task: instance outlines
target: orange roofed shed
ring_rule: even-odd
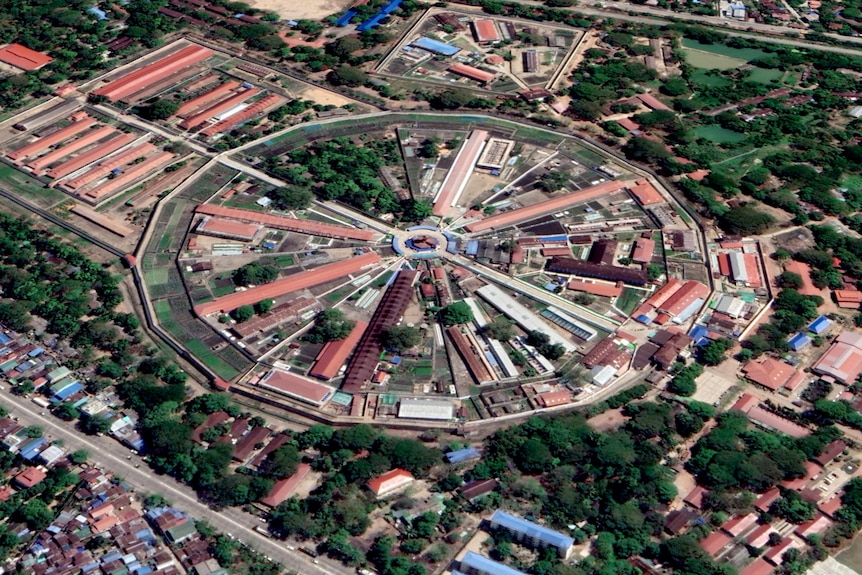
[[[205,316],[217,312],[229,312],[243,305],[251,305],[265,299],[273,299],[292,292],[322,284],[357,272],[368,266],[379,263],[381,259],[377,253],[370,252],[342,261],[329,264],[310,270],[298,273],[282,279],[241,292],[233,293],[195,306],[195,312],[200,316]]]
[[[403,469],[397,468],[368,481],[368,487],[377,497],[381,497],[399,490],[404,487],[412,483],[415,479],[409,472]]]
[[[23,70],[28,71],[36,70],[50,63],[53,59],[45,54],[28,48],[16,43],[8,45],[0,50],[0,61],[11,65]]]
[[[344,364],[350,354],[356,346],[368,326],[368,322],[357,321],[353,328],[347,337],[341,340],[328,342],[322,349],[317,357],[313,368],[309,371],[309,375],[315,377],[326,380],[331,379],[336,376],[339,370]]]

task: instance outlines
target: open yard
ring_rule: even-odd
[[[736,58],[721,55],[695,49],[685,48],[683,50],[687,63],[698,68],[725,70],[736,69],[747,63],[747,61]]]
[[[693,130],[696,135],[717,144],[737,143],[742,141],[746,138],[745,134],[726,129],[717,125],[698,126]]]
[[[748,61],[760,59],[765,57],[768,54],[762,50],[754,48],[734,48],[720,44],[704,44],[694,40],[688,39],[683,39],[682,44],[684,48],[706,52],[712,54],[740,60]]]
[[[749,74],[748,79],[753,82],[765,84],[780,80],[784,74],[783,70],[760,68],[754,67]]]

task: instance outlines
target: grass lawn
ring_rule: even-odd
[[[718,125],[697,126],[693,131],[696,135],[711,141],[716,144],[735,143],[743,141],[746,137],[745,134],[726,129]]]
[[[53,202],[57,202],[69,197],[61,192],[52,188],[46,188],[43,184],[10,166],[4,164],[0,164],[0,180],[10,188],[10,191],[23,193],[25,199],[33,199],[28,196],[35,196],[39,198]]]
[[[764,84],[768,84],[776,80],[780,80],[784,75],[784,71],[776,69],[757,68],[755,67],[750,72],[748,79],[753,82]]]
[[[732,84],[731,80],[722,76],[709,74],[709,70],[701,68],[694,70],[691,76],[691,81],[696,84],[706,87],[725,87]]]
[[[852,190],[853,189],[862,189],[862,175],[852,174],[844,178],[841,183],[842,187]]]
[[[736,59],[749,61],[763,58],[768,54],[762,50],[753,48],[734,48],[721,44],[704,44],[694,40],[683,38],[682,42],[683,48],[691,49]]]
[[[196,339],[191,339],[183,342],[187,349],[201,360],[220,377],[228,381],[239,375],[238,371],[215,354],[200,341]]]
[[[737,69],[748,62],[746,60],[730,57],[694,49],[684,48],[683,51],[687,63],[695,67],[710,70],[714,69],[721,70]]]
[[[280,267],[286,267],[290,266],[295,265],[295,259],[293,255],[289,254],[281,255],[275,257],[276,264]]]
[[[213,287],[211,291],[212,291],[214,297],[221,297],[229,294],[235,292],[235,287],[232,285],[227,285],[225,286],[217,287]]]
[[[148,270],[144,273],[146,282],[151,285],[158,284],[164,284],[168,282],[168,268],[156,268],[154,269]]]
[[[620,296],[616,300],[615,307],[627,315],[630,315],[634,310],[644,295],[642,291],[630,288],[624,288]]]
[[[160,324],[164,324],[164,323],[172,318],[172,312],[168,301],[157,301],[152,303],[158,320]]]

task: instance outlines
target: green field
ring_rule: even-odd
[[[629,288],[624,288],[620,296],[616,300],[614,304],[615,307],[627,315],[630,315],[635,309],[638,304],[641,300],[644,294],[644,292],[640,290]]]
[[[707,139],[714,143],[719,144],[737,143],[745,140],[746,135],[741,133],[726,129],[718,125],[697,126],[693,131],[699,137]]]
[[[281,255],[275,257],[276,264],[280,267],[286,267],[290,266],[295,265],[295,259],[293,255],[289,254]]]
[[[25,199],[33,200],[30,196],[34,196],[50,202],[57,202],[67,197],[65,194],[52,188],[47,188],[36,180],[10,166],[4,164],[0,164],[0,180],[10,188],[10,191],[16,191],[25,194]]]
[[[147,284],[152,285],[160,284],[164,284],[168,282],[168,268],[157,268],[155,269],[151,269],[146,271],[144,275]]]
[[[172,314],[169,302],[164,300],[162,301],[157,301],[153,302],[153,306],[158,320],[160,324],[164,324],[164,323],[172,318]]]
[[[714,69],[721,70],[727,70],[736,69],[746,64],[747,60],[740,59],[695,49],[685,48],[683,50],[687,63],[695,67],[710,70]]]
[[[753,82],[764,84],[768,84],[774,81],[778,81],[784,76],[784,72],[782,70],[761,68],[753,68],[750,72],[748,79]]]
[[[709,74],[708,69],[698,68],[691,75],[690,80],[694,83],[706,87],[715,87],[717,88],[732,85],[733,82],[729,79],[722,76]]]
[[[762,50],[753,48],[734,48],[726,46],[722,44],[704,44],[694,40],[688,39],[682,39],[682,46],[687,49],[691,49],[731,58],[747,61],[761,59],[767,56],[767,53]]]
[[[849,190],[857,190],[862,189],[862,175],[854,174],[846,176],[841,183],[843,187]]]
[[[238,371],[215,354],[200,341],[196,339],[183,341],[184,346],[220,377],[228,381],[239,375]]]

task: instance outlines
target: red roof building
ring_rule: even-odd
[[[644,94],[637,94],[635,97],[641,101],[645,105],[653,110],[672,111],[672,109],[662,102],[650,94],[642,93]]]
[[[334,394],[334,390],[329,387],[304,378],[289,372],[273,369],[259,381],[258,385],[298,400],[315,405],[321,405]]]
[[[538,400],[541,406],[546,408],[569,403],[571,401],[572,395],[570,391],[566,390],[559,390],[557,391],[546,392],[538,395]]]
[[[200,204],[195,209],[196,213],[229,219],[260,224],[266,227],[311,235],[347,240],[369,241],[375,238],[375,232],[351,227],[308,220],[303,220],[248,210],[207,204]]]
[[[769,524],[764,524],[757,527],[746,536],[746,542],[755,549],[763,547],[769,542],[770,535],[774,533],[779,533]]]
[[[678,316],[697,300],[706,298],[710,292],[709,288],[705,285],[699,282],[692,280],[687,281],[667,299],[664,303],[657,307],[658,310],[672,316]]]
[[[770,548],[764,553],[763,558],[775,565],[779,565],[782,561],[782,557],[784,553],[791,549],[797,549],[802,550],[806,546],[803,542],[796,538],[789,537],[785,537],[775,546]]]
[[[739,575],[771,575],[776,568],[763,558],[759,558],[741,570],[739,571]],[[764,527],[771,528],[770,526],[762,526]]]
[[[472,27],[475,40],[479,43],[482,44],[499,41],[500,39],[500,35],[493,20],[486,19],[472,21]]]
[[[821,454],[813,458],[815,462],[824,467],[833,461],[837,456],[841,455],[848,445],[845,441],[839,439],[833,441],[829,444],[826,447]]]
[[[635,183],[635,185],[630,185],[627,189],[642,206],[648,206],[662,203],[666,201],[664,197],[660,193],[647,179],[638,179]]]
[[[813,372],[819,375],[828,376],[842,384],[849,385],[856,381],[862,372],[862,335],[851,332],[842,332],[827,351],[811,368]]]
[[[93,94],[105,97],[112,102],[121,100],[151,85],[155,82],[162,80],[179,71],[192,66],[208,58],[213,54],[211,50],[195,45],[191,45],[183,48],[169,55],[163,57],[135,71],[128,73],[100,88],[94,91]]]
[[[44,54],[16,43],[12,43],[0,49],[0,61],[26,71],[31,71],[36,70],[50,63],[54,59]]]
[[[259,225],[216,218],[209,218],[202,221],[197,228],[197,232],[201,234],[224,238],[235,239],[247,242],[251,242],[263,228]]]
[[[761,512],[766,513],[774,502],[780,498],[781,494],[780,490],[776,487],[772,487],[757,498],[754,503],[754,507]]]
[[[802,492],[807,484],[822,472],[822,467],[812,461],[806,461],[802,464],[805,470],[805,474],[801,477],[782,481],[780,485],[785,488]]]
[[[728,535],[720,531],[715,531],[699,542],[700,547],[709,555],[712,557],[716,557],[726,546],[732,542],[732,538]]]
[[[233,459],[239,462],[245,462],[254,450],[257,445],[264,442],[271,432],[268,428],[258,426],[253,428],[236,443],[232,456]]]
[[[37,467],[28,467],[27,469],[15,476],[13,481],[22,488],[26,489],[35,486],[45,479],[47,475],[43,470]]]
[[[482,130],[473,130],[458,152],[453,163],[433,200],[433,211],[434,215],[442,216],[446,215],[451,207],[456,205],[483,150],[489,132]]]
[[[830,519],[823,515],[819,515],[819,516],[798,526],[794,533],[798,536],[804,539],[808,539],[813,535],[820,535],[826,531],[833,523]]]
[[[829,499],[819,504],[818,507],[821,513],[830,518],[834,519],[835,513],[843,507],[840,495],[834,495]]]
[[[585,203],[621,190],[627,185],[622,182],[611,181],[563,195],[555,198],[486,218],[482,220],[469,223],[463,227],[473,233],[494,229],[504,228],[519,222],[539,216],[563,210],[580,203]]]
[[[843,290],[834,290],[833,294],[837,303],[840,308],[853,309],[859,309],[862,304],[862,291],[841,289]]]
[[[270,507],[276,507],[281,503],[291,497],[301,481],[311,472],[311,465],[304,463],[299,463],[297,470],[294,474],[287,478],[277,481],[270,492],[265,498],[261,499],[261,503]]]
[[[367,484],[370,490],[379,498],[398,491],[412,483],[415,479],[409,472],[403,469],[397,468],[373,479],[369,480]]]
[[[651,262],[655,250],[656,242],[651,239],[641,237],[635,238],[634,246],[631,257],[631,260],[636,263],[647,263]]]
[[[796,372],[795,368],[781,361],[771,358],[766,358],[761,361],[752,360],[745,364],[742,370],[748,379],[757,384],[774,391],[785,385],[785,384]]]
[[[747,414],[750,420],[765,427],[788,435],[795,438],[799,438],[804,437],[810,434],[810,430],[780,416],[768,411],[761,407],[755,406]]]
[[[571,290],[584,292],[603,297],[618,297],[621,293],[623,289],[622,281],[613,285],[605,283],[593,282],[578,280],[570,280],[566,287]]]
[[[226,95],[233,90],[241,86],[241,83],[237,81],[227,81],[210,91],[184,102],[179,108],[175,115],[184,118],[192,114],[202,107],[207,105],[221,97]]]
[[[242,292],[232,293],[195,306],[195,313],[202,317],[217,312],[227,313],[243,305],[251,305],[266,299],[274,299],[296,291],[319,285],[358,272],[366,267],[379,263],[381,259],[377,253],[369,252],[346,260],[329,264],[313,269],[294,274],[288,277],[277,280],[271,283],[255,287]]]
[[[340,369],[345,363],[348,357],[357,345],[368,326],[368,322],[357,321],[348,336],[341,340],[333,341],[326,343],[317,356],[314,364],[308,375],[325,380],[329,380],[335,377]]]
[[[644,302],[644,305],[654,309],[658,309],[673,295],[681,288],[682,284],[677,278],[672,278]]]
[[[448,67],[447,70],[451,72],[477,81],[483,83],[488,83],[492,81],[496,78],[496,74],[479,69],[475,67],[460,63],[456,63]]]
[[[705,487],[698,485],[683,499],[684,503],[696,509],[702,509],[704,496],[710,492]]]
[[[814,286],[810,276],[811,269],[809,265],[803,262],[792,260],[785,264],[785,271],[787,271],[798,274],[802,279],[802,287],[798,288],[798,292],[804,295],[815,295],[820,296],[822,295],[822,291]]]
[[[565,247],[548,247],[540,249],[542,257],[567,256],[571,256],[572,252],[571,248]]]
[[[737,401],[731,408],[731,410],[735,410],[747,413],[755,406],[760,402],[760,399],[757,397],[747,393],[743,393]]]
[[[750,513],[743,516],[737,516],[732,518],[721,525],[721,529],[733,537],[737,537],[745,532],[757,523],[759,516],[755,513]]]

